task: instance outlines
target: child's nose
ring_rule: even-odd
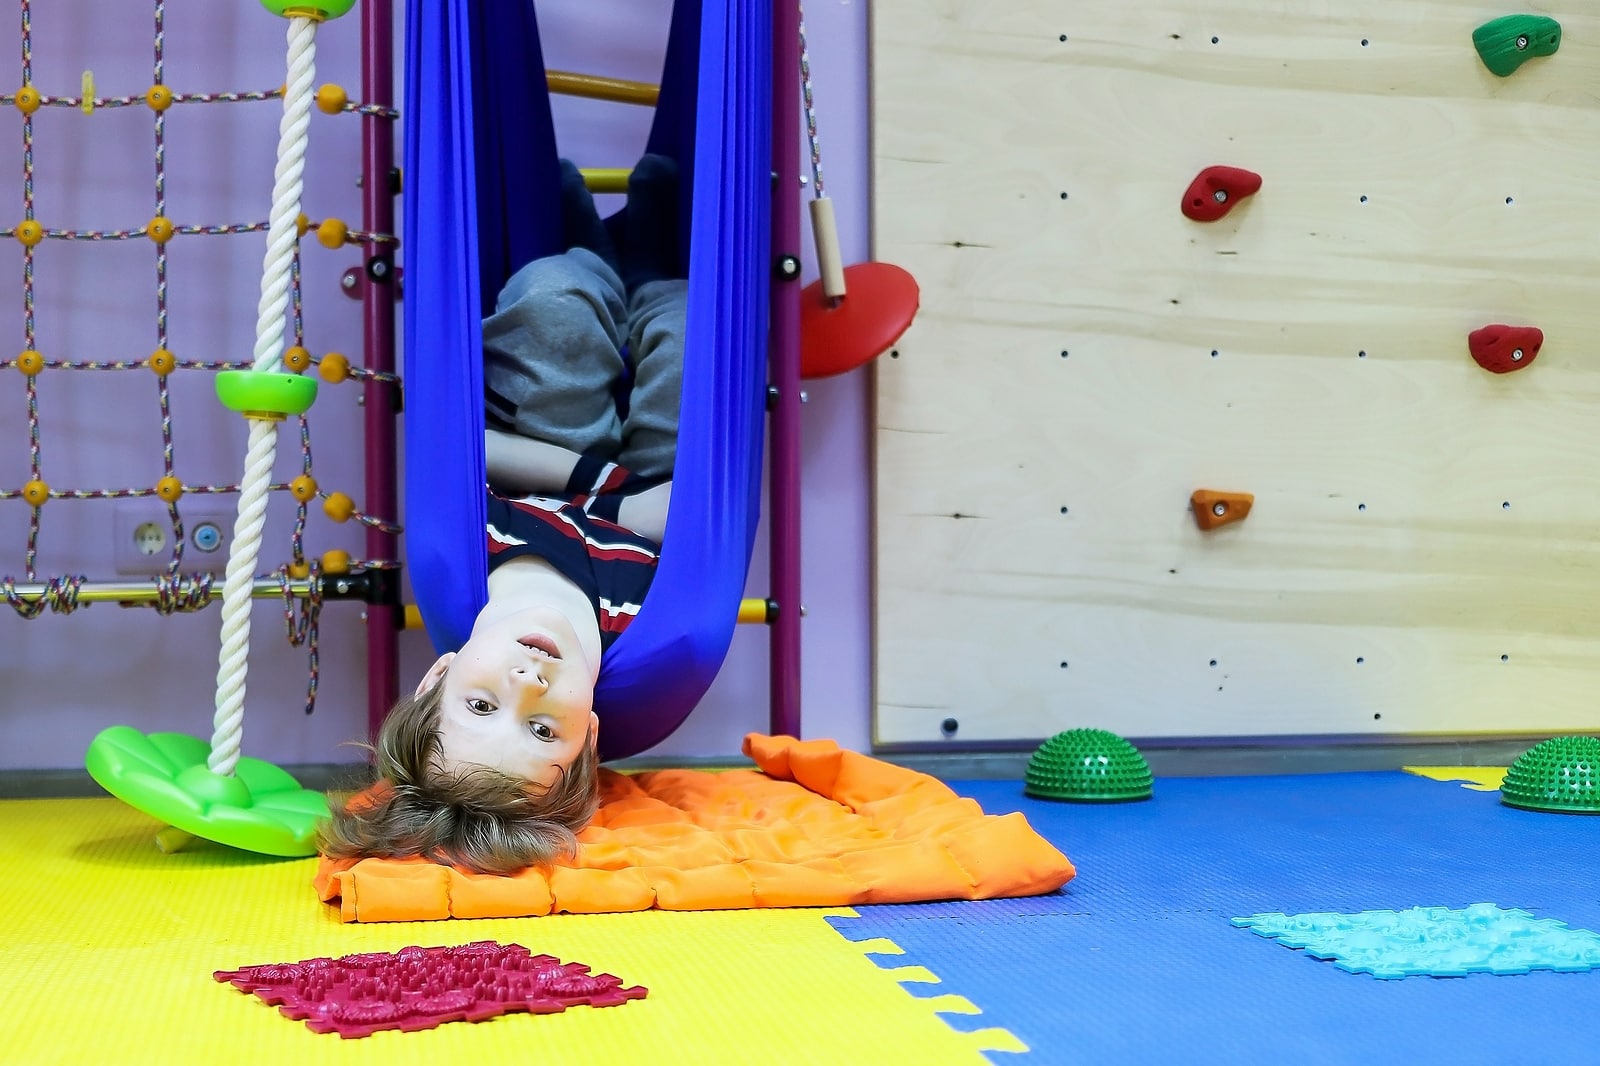
[[[542,695],[549,687],[549,681],[544,675],[543,668],[538,666],[516,666],[512,672],[512,682],[521,688],[531,689]]]

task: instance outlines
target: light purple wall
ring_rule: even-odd
[[[188,617],[97,606],[27,622],[0,612],[0,768],[74,767],[94,733],[113,723],[211,736],[221,606]],[[809,383],[805,425],[805,733],[864,749],[869,741],[870,671],[868,420],[866,374]],[[320,691],[315,715],[303,714],[307,656],[284,640],[281,604],[257,602],[244,740],[246,754],[281,762],[355,761],[359,754],[339,746],[365,730],[364,632],[357,605],[329,604],[322,614]],[[151,112],[137,107],[94,114],[45,108],[35,122],[37,213],[51,228],[138,228],[154,213]],[[49,358],[144,359],[155,346],[154,252],[147,240],[122,243],[46,242],[36,255],[39,344]],[[51,371],[40,379],[44,476],[56,488],[147,487],[160,475],[160,425],[151,373]],[[168,121],[168,214],[181,223],[264,219],[271,186],[278,104],[177,106]],[[837,205],[846,262],[867,256],[866,7],[845,1],[806,11],[811,42],[829,41],[812,59],[830,195]],[[182,237],[171,244],[170,344],[181,357],[248,359],[253,343],[263,237]],[[151,9],[143,4],[53,0],[34,9],[34,83],[50,95],[76,94],[82,70],[93,69],[100,94],[139,94],[150,80]],[[267,88],[283,82],[284,25],[253,4],[168,0],[166,82],[180,92]],[[549,66],[647,80],[657,76],[665,29],[656,0],[600,0],[582,5],[552,5],[541,20]],[[766,631],[741,626],[728,664],[704,703],[659,753],[725,756],[767,721]],[[245,434],[241,420],[218,409],[207,373],[173,376],[173,422],[178,472],[189,484],[238,482]],[[112,502],[59,500],[46,505],[38,572],[112,577]],[[306,213],[359,220],[359,130],[355,118],[317,116],[307,171]],[[563,151],[588,166],[627,166],[642,144],[648,113],[593,101],[556,101]],[[359,256],[310,244],[305,257],[307,340],[314,353],[361,351],[357,305],[339,294],[338,278]],[[361,496],[359,412],[354,388],[325,385],[313,414],[315,472],[323,487]],[[0,487],[16,488],[28,477],[27,413],[21,374],[0,371]],[[353,14],[320,32],[318,82],[359,83],[358,22]],[[9,357],[22,347],[21,251],[6,241],[0,251],[0,348]],[[0,206],[6,226],[22,214],[20,118],[0,113]],[[0,500],[0,574],[23,580],[27,506]],[[312,513],[307,550],[360,549],[359,533]],[[280,495],[270,510],[262,568],[285,557],[293,507]],[[402,635],[403,686],[432,659],[422,634]],[[297,472],[298,441],[292,432],[280,438],[279,475]],[[11,47],[0,84],[20,85],[19,47]],[[764,550],[752,573],[749,595],[766,594]],[[816,273],[807,247],[807,282]]]

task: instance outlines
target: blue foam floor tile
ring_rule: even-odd
[[[993,814],[1018,809],[1075,862],[1079,875],[1058,894],[1017,900],[862,907],[859,917],[832,920],[851,941],[885,937],[906,953],[881,959],[886,966],[921,965],[941,979],[918,994],[953,994],[968,998],[981,1014],[945,1016],[958,1029],[1004,1027],[1033,1049],[1025,1055],[990,1054],[996,1063],[1166,1062],[1177,1056],[1187,1063],[1510,1063],[1583,1060],[1593,1052],[1584,1019],[1600,1013],[1600,974],[1535,972],[1520,976],[1392,981],[1361,979],[1298,951],[1279,950],[1231,921],[1240,915],[1467,907],[1487,900],[1581,929],[1600,929],[1600,820],[1506,809],[1496,796],[1394,773],[1262,778],[1161,779],[1152,801],[1108,806],[1052,803],[1024,798],[1019,782],[951,782]]]

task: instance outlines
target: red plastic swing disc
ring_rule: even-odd
[[[868,262],[844,268],[846,293],[836,304],[823,293],[821,279],[806,286],[801,295],[801,375],[806,378],[826,377],[852,370],[887,351],[909,328],[919,307],[919,288],[914,278],[902,268],[889,264]]]

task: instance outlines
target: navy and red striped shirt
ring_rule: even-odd
[[[513,558],[532,556],[543,558],[584,591],[596,608],[603,653],[636,616],[655,574],[660,545],[616,523],[621,500],[661,482],[637,477],[618,465],[586,456],[579,463],[561,496],[506,497],[488,489],[487,548],[490,571]]]

